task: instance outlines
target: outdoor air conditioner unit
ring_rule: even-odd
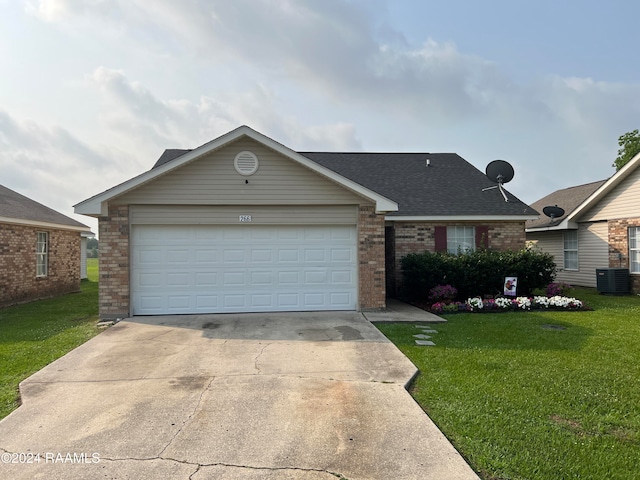
[[[601,269],[596,269],[597,285],[597,290],[599,293],[622,294],[629,293],[629,270],[625,268],[603,268]]]

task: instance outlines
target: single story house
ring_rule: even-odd
[[[509,193],[507,203],[497,189],[481,191],[494,184],[481,172],[456,154],[297,152],[244,125],[193,150],[166,150],[150,170],[76,205],[75,212],[99,219],[100,314],[103,319],[136,315],[241,312],[385,309],[387,296],[401,286],[400,258],[411,252],[469,248],[482,244],[498,249],[519,249],[525,246],[524,222],[539,214]]]
[[[629,269],[629,290],[640,294],[640,153],[628,163],[608,179],[556,191],[535,202],[532,207],[541,212],[545,206],[560,206],[564,211],[564,215],[553,219],[542,216],[538,219],[526,221],[526,240],[554,256],[558,269],[557,280],[578,286],[597,287],[596,269],[623,268]]]
[[[81,243],[82,235],[90,231],[89,227],[8,188],[0,185],[0,306],[4,306],[80,291],[81,267]]]

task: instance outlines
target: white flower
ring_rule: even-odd
[[[475,298],[471,298],[467,299],[466,303],[470,306],[472,310],[478,310],[483,308],[483,303],[482,299],[478,297],[473,297]]]
[[[531,300],[527,297],[517,297],[515,300],[518,307],[519,308],[523,308],[521,309],[526,310],[530,309],[531,305]]]
[[[500,308],[507,309],[505,308],[510,308],[512,304],[512,300],[508,298],[500,297],[495,299],[495,304]]]
[[[533,304],[540,306],[544,308],[548,308],[549,306],[549,299],[545,296],[535,296],[533,300]]]

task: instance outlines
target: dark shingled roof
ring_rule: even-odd
[[[569,215],[584,202],[598,189],[608,180],[602,180],[596,182],[580,185],[558,190],[546,196],[532,204],[532,207],[542,213],[544,207],[549,206],[558,206],[565,210],[565,214],[562,217],[551,219],[542,214],[539,219],[526,221],[525,228],[529,229],[531,228],[550,227],[558,225]]]
[[[156,168],[177,158],[191,151],[190,149],[166,149],[160,157],[156,162],[152,168]]]
[[[365,187],[398,203],[399,210],[389,215],[415,216],[492,215],[504,216],[529,215],[538,215],[536,211],[508,192],[509,203],[505,201],[498,189],[483,192],[481,189],[496,185],[482,172],[458,155],[453,153],[350,153],[328,152],[298,152],[303,156]],[[152,167],[156,168],[178,158],[192,150],[167,149]],[[430,167],[426,166],[426,159],[430,159]]]
[[[0,185],[0,217],[57,224],[63,226],[82,227],[89,230],[89,227],[54,210],[28,198],[10,189]]]
[[[322,152],[300,152],[300,154],[398,203],[400,210],[389,215],[416,216],[493,215],[534,215],[538,213],[507,191],[508,202],[506,202],[497,188],[483,192],[481,189],[496,185],[482,172],[458,155],[453,153],[344,153]],[[431,166],[425,166],[428,158]]]

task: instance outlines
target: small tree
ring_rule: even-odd
[[[618,151],[618,156],[613,164],[617,171],[621,169],[625,165],[637,154],[640,152],[640,134],[638,129],[626,133],[618,138],[618,143],[621,148]]]

